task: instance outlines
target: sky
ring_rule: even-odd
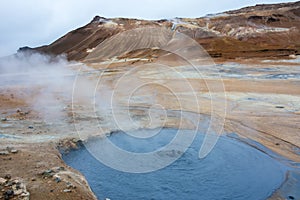
[[[0,5],[0,17],[1,21],[0,28],[0,57],[15,53],[19,47],[29,46],[34,47],[49,44],[64,35],[68,32],[88,23],[97,15],[109,18],[116,17],[123,17],[145,19],[167,19],[177,17],[199,17],[215,13],[236,9],[247,6],[264,3],[277,3],[295,1],[291,0],[197,0],[1,0]]]

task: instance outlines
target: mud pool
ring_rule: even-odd
[[[288,169],[286,165],[264,152],[233,137],[224,136],[220,137],[217,144],[208,156],[203,159],[199,159],[198,155],[199,149],[205,136],[198,132],[192,144],[182,156],[172,164],[158,171],[147,173],[129,173],[121,172],[106,166],[93,157],[83,144],[78,150],[73,150],[68,153],[63,154],[64,161],[70,166],[80,171],[87,179],[91,188],[99,199],[109,198],[113,200],[124,199],[206,199],[259,200],[267,199],[270,196],[282,185],[285,180]],[[176,129],[162,129],[159,134],[146,139],[136,138],[120,132],[115,133],[107,138],[117,146],[125,150],[135,152],[149,152],[160,148],[169,143],[176,134]],[[174,156],[171,154],[165,154],[164,156]],[[98,139],[100,143],[102,139]]]

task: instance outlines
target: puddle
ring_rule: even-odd
[[[300,79],[300,73],[290,73],[288,74],[280,74],[266,75],[265,78],[268,79]]]
[[[8,134],[1,134],[0,132],[0,138],[4,138],[15,139],[22,139],[20,137]]]
[[[213,150],[205,159],[198,159],[198,152],[204,138],[202,134],[198,133],[193,143],[183,155],[176,161],[167,167],[157,171],[148,173],[137,174],[121,172],[110,168],[106,166],[94,158],[85,147],[75,150],[63,155],[63,159],[67,164],[83,173],[87,179],[93,191],[99,199],[109,198],[113,200],[124,199],[206,199],[254,200],[267,199],[271,194],[283,184],[288,168],[282,163],[267,154],[232,137],[222,136]],[[125,150],[133,152],[149,152],[160,148],[169,143],[176,134],[176,129],[162,129],[159,134],[146,139],[136,138],[127,135],[121,132],[111,135],[108,139],[117,146]],[[171,152],[160,156],[172,156]],[[101,144],[101,139],[99,139],[99,143],[94,140],[95,144]],[[173,152],[178,152],[175,148]]]

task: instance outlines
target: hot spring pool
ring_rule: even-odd
[[[176,161],[167,167],[157,171],[148,173],[137,174],[121,172],[110,168],[106,166],[93,157],[85,147],[63,154],[64,161],[70,166],[78,170],[85,175],[93,191],[99,199],[111,198],[111,200],[136,199],[162,199],[215,200],[219,199],[238,200],[263,200],[270,196],[285,180],[286,167],[278,161],[272,158],[268,155],[238,140],[226,136],[222,136],[215,147],[209,155],[203,159],[198,159],[198,153],[204,137],[205,136],[199,133],[192,144],[184,154]],[[176,129],[162,129],[160,134],[147,139],[140,139],[129,136],[121,132],[111,135],[109,139],[121,148],[128,151],[139,152],[145,152],[153,150],[166,144],[173,138],[176,133]]]

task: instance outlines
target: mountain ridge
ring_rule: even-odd
[[[239,57],[245,58],[254,57],[280,57],[300,54],[300,1],[295,2],[274,4],[261,4],[246,7],[236,10],[227,11],[222,13],[207,15],[203,17],[195,18],[180,18],[153,20],[148,20],[124,18],[108,18],[96,16],[86,25],[70,32],[50,44],[35,48],[24,47],[19,49],[21,51],[31,50],[52,55],[66,54],[69,60],[82,60],[98,45],[105,40],[123,31],[144,27],[163,27],[186,34],[198,42],[212,57],[219,58],[231,59]]]

